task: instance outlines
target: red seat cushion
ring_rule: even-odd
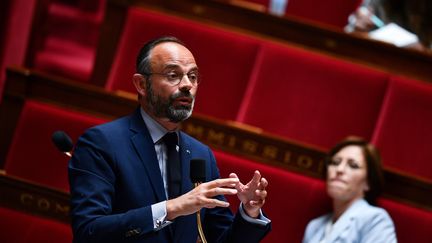
[[[80,44],[76,42],[65,39],[54,37],[47,37],[45,40],[43,49],[36,51],[34,67],[39,70],[62,76],[71,78],[77,81],[88,82],[91,76],[95,58],[95,48]]]
[[[130,8],[128,14],[121,40],[119,44],[110,75],[106,86],[107,90],[122,90],[137,93],[132,83],[132,76],[135,72],[135,62],[138,52],[144,43],[152,39],[165,35],[172,35],[181,39],[190,49],[194,55],[202,77],[202,82],[199,87],[195,111],[205,114],[226,119],[234,119],[236,115],[249,79],[253,66],[258,47],[257,41],[241,35],[181,18],[153,12],[138,8]]]
[[[91,76],[95,59],[96,46],[99,38],[99,30],[104,16],[105,4],[105,0],[96,0],[89,4],[81,3],[69,4],[52,1],[48,4],[47,17],[42,20],[44,28],[41,45],[38,50],[35,50],[33,64],[34,68],[73,79],[77,81],[86,82],[90,81]]]
[[[56,149],[51,140],[52,133],[57,130],[63,130],[69,134],[74,141],[88,128],[106,121],[89,115],[33,101],[27,101],[21,113],[7,157],[5,165],[5,170],[7,174],[23,178],[47,186],[67,191],[69,191],[67,169],[68,158]]]
[[[428,243],[432,242],[431,230],[432,222],[432,212],[430,211],[420,209],[400,203],[386,199],[382,199],[378,202],[381,207],[385,208],[392,218],[395,224],[397,238],[399,243],[409,243],[413,242],[420,243]]]
[[[401,171],[423,177],[432,181],[432,153],[431,144],[432,131],[431,127],[432,121],[432,85],[414,80],[410,80],[394,77],[389,85],[389,89],[384,102],[381,114],[374,133],[373,141],[377,146],[380,149],[384,165]]]
[[[67,224],[48,219],[27,214],[11,209],[0,207],[0,242],[17,243],[27,242],[38,243],[54,242],[63,243],[68,243],[72,242],[72,232],[70,226]]]
[[[324,181],[300,175],[267,165],[241,158],[218,151],[215,154],[220,171],[221,177],[228,177],[229,173],[233,172],[237,174],[242,182],[246,184],[252,177],[255,170],[259,170],[262,176],[266,178],[269,182],[267,189],[268,194],[263,210],[272,221],[272,232],[262,242],[301,242],[306,225],[310,220],[323,214],[330,210],[330,201],[325,191]],[[236,212],[240,203],[235,195],[227,197],[233,211]]]
[[[324,147],[329,148],[348,135],[355,135],[370,139],[380,110],[387,83],[388,75],[368,68],[319,54],[286,46],[270,44],[264,46],[258,60],[256,69],[238,116],[238,121],[262,128],[270,132],[282,135],[288,138]]]

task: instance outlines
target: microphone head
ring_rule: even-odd
[[[52,141],[57,148],[62,152],[69,152],[71,151],[73,147],[73,143],[71,138],[63,131],[57,131],[52,134]]]
[[[190,162],[190,176],[192,183],[198,183],[205,182],[206,178],[206,161],[203,159],[191,159]]]

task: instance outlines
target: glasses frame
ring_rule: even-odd
[[[192,71],[185,73],[186,72],[169,71],[171,72],[163,73],[152,72],[148,73],[144,73],[142,74],[148,77],[152,75],[159,75],[165,77],[165,78],[168,82],[174,86],[176,86],[180,84],[186,75],[188,78],[190,83],[194,86],[198,86],[198,85],[201,81],[199,73],[196,71]],[[193,81],[190,76],[191,74],[195,74],[196,76],[196,81]],[[173,78],[169,76],[175,73],[177,75],[179,75],[179,77]]]

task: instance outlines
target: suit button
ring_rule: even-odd
[[[141,229],[139,228],[135,228],[137,229],[132,229],[126,232],[125,235],[126,237],[130,237],[138,235],[141,233]]]

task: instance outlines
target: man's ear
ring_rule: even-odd
[[[146,81],[145,77],[141,74],[135,73],[133,76],[132,80],[135,87],[139,95],[140,94],[141,96],[145,96],[146,92],[146,87],[145,83]]]

